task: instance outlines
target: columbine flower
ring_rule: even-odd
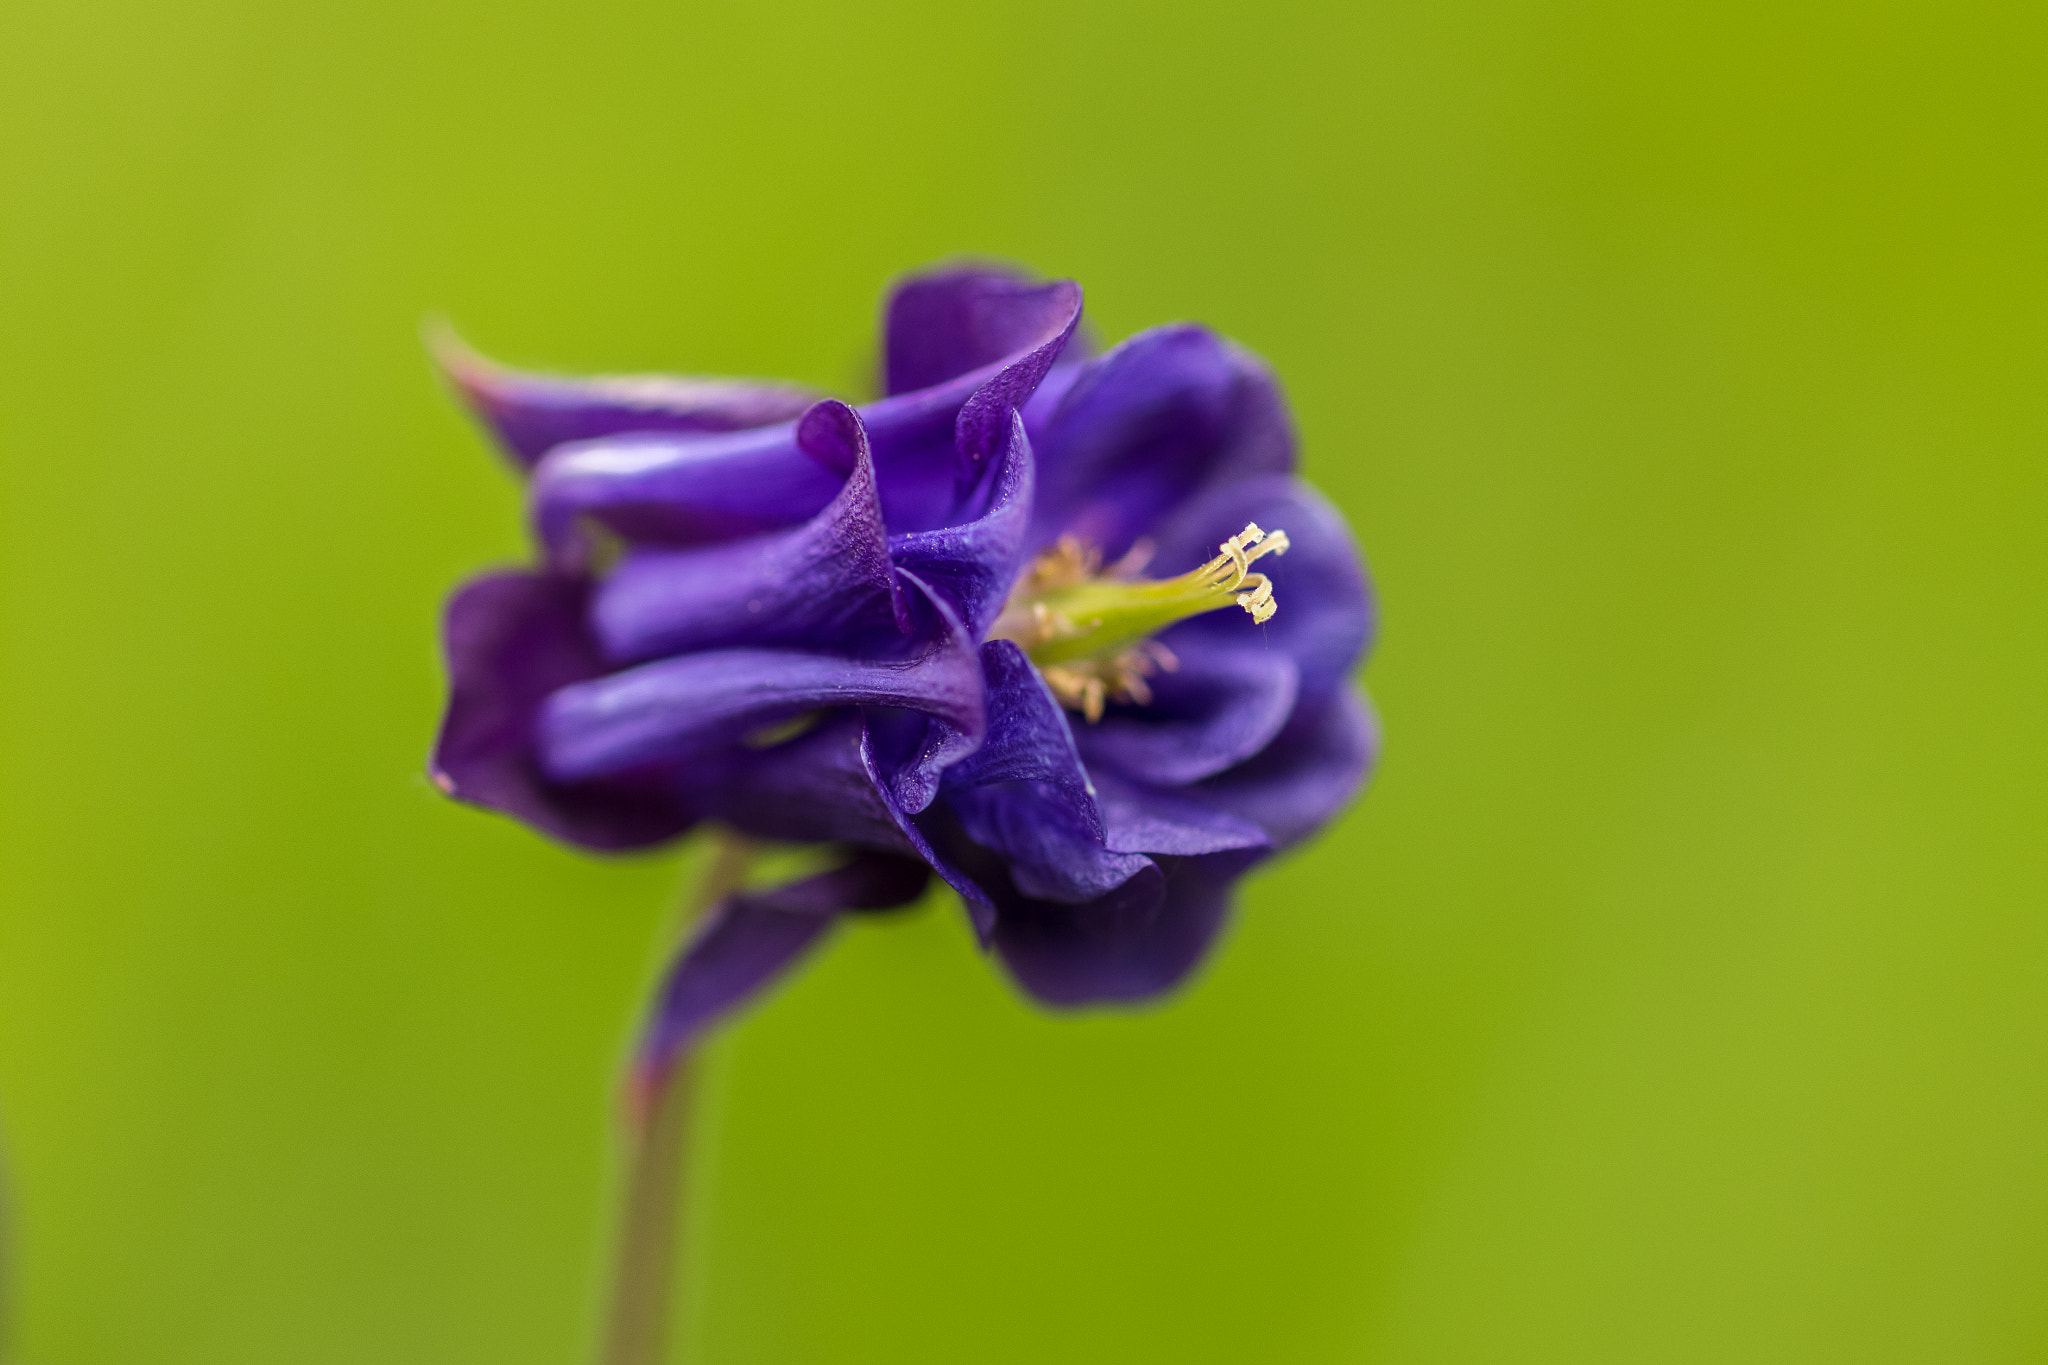
[[[668,977],[641,1060],[655,1074],[701,1029],[795,960],[839,915],[913,901],[933,871],[959,892],[979,935],[1030,994],[1057,1005],[1144,998],[1181,981],[1217,934],[1237,876],[1318,828],[1352,795],[1374,756],[1374,727],[1346,678],[1373,631],[1370,591],[1343,520],[1294,474],[1294,439],[1277,385],[1257,359],[1196,325],[1158,327],[1090,359],[1077,355],[1078,287],[956,269],[907,281],[886,308],[885,398],[856,407],[775,384],[667,379],[557,380],[504,371],[451,344],[442,355],[451,378],[526,472],[539,567],[475,579],[449,603],[444,632],[453,692],[432,765],[442,789],[593,849],[651,846],[709,820],[758,838],[832,845],[846,852],[834,869],[789,886],[728,896],[708,914]]]

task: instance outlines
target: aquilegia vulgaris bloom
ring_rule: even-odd
[[[653,846],[708,820],[762,839],[826,844],[844,852],[832,870],[777,889],[729,894],[702,921],[669,974],[639,1060],[656,1072],[699,1031],[794,961],[839,915],[911,902],[934,872],[958,892],[978,934],[1029,994],[1058,1005],[1142,999],[1175,985],[1206,952],[1245,869],[1314,831],[1354,793],[1375,754],[1370,716],[1346,679],[1374,628],[1370,590],[1344,521],[1294,474],[1294,438],[1276,381],[1257,359],[1198,325],[1161,326],[1089,358],[1077,341],[1079,288],[961,267],[900,284],[885,308],[884,398],[855,406],[772,383],[647,378],[574,381],[509,373],[451,345],[442,357],[452,379],[525,473],[539,565],[472,580],[448,604],[444,637],[452,692],[432,764],[443,790],[592,849]]]

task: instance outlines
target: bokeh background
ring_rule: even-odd
[[[515,487],[428,371],[416,327],[443,312],[493,354],[550,368],[784,374],[853,396],[867,389],[877,300],[892,274],[956,251],[1001,255],[1082,280],[1101,336],[1196,317],[1262,351],[1291,386],[1312,476],[1352,514],[1385,596],[1385,633],[1367,675],[1390,741],[1376,785],[1319,843],[1254,881],[1231,939],[1195,988],[1155,1011],[1052,1018],[1018,1001],[943,903],[848,932],[713,1049],[680,1357],[699,1365],[781,1362],[1986,1362],[2048,1359],[2048,659],[2044,659],[2048,425],[2048,40],[2041,5],[1544,0],[966,5],[517,0],[10,0],[0,11],[0,1080],[11,1358],[29,1365],[575,1361],[587,1354],[613,1170],[610,1086],[691,855],[592,861],[439,799],[419,775],[439,702],[436,603],[462,573],[522,555]]]

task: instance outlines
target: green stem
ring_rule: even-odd
[[[687,1150],[694,1104],[695,1055],[683,1055],[657,1083],[643,1119],[627,1137],[626,1169],[610,1296],[599,1365],[659,1365],[664,1358],[678,1269],[676,1228],[687,1194]],[[697,917],[741,884],[754,850],[743,837],[721,830],[714,857],[679,924],[678,941]]]

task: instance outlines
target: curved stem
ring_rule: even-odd
[[[677,1225],[687,1194],[687,1159],[697,1061],[693,1053],[680,1058],[658,1082],[643,1121],[627,1134],[626,1168],[609,1302],[599,1357],[600,1365],[660,1365],[665,1353],[677,1270]],[[697,917],[741,884],[753,851],[747,840],[729,831],[720,831],[713,859],[681,918],[676,936],[679,941]]]

